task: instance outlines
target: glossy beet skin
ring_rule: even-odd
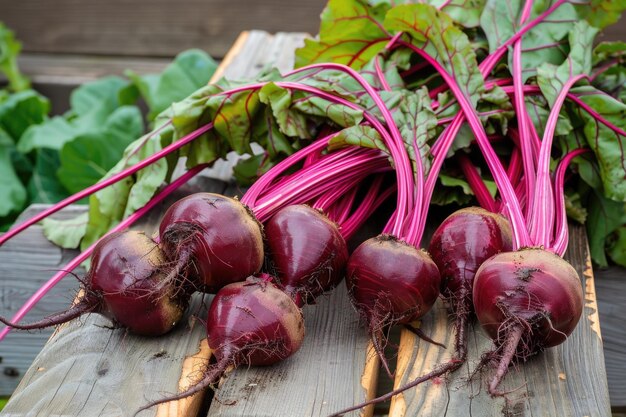
[[[267,280],[251,278],[244,282],[231,284],[221,289],[214,298],[210,307],[207,320],[207,335],[209,345],[218,361],[231,361],[237,365],[244,363],[248,365],[271,365],[288,357],[299,349],[304,337],[304,323],[301,311],[287,294]]]
[[[456,211],[446,218],[435,231],[430,241],[429,252],[441,275],[441,292],[454,314],[454,353],[450,359],[436,366],[428,372],[381,396],[341,411],[332,416],[338,416],[365,406],[387,401],[393,397],[426,381],[430,381],[457,370],[466,362],[468,353],[466,332],[468,327],[468,320],[472,311],[472,288],[475,274],[481,264],[492,256],[504,251],[511,251],[511,233],[509,225],[505,218],[478,207],[471,207]]]
[[[481,264],[490,257],[501,252],[512,251],[511,232],[508,221],[502,216],[478,207],[469,207],[456,211],[446,218],[436,230],[433,235],[429,246],[429,252],[441,275],[441,292],[443,297],[451,301],[451,307],[456,311],[458,302],[466,302],[465,307],[469,313],[472,308],[471,298],[474,276]]]
[[[348,262],[346,280],[349,293],[355,306],[366,318],[368,322],[384,320],[386,325],[409,323],[420,318],[429,311],[439,295],[440,277],[437,267],[427,253],[391,236],[382,235],[370,239],[361,244],[350,257]]]
[[[390,376],[392,375],[384,354],[384,347],[386,343],[385,328],[397,324],[407,324],[418,319],[428,312],[436,300],[439,293],[440,277],[437,267],[426,252],[388,235],[381,235],[363,242],[350,256],[347,267],[346,280],[349,295],[354,306],[366,322],[375,349],[381,360],[382,365]]]
[[[583,303],[583,294],[580,280],[574,268],[559,256],[539,248],[528,248],[513,252],[501,253],[484,262],[477,272],[474,284],[474,305],[478,319],[492,339],[502,338],[501,330],[512,321],[521,321],[528,325],[527,330],[522,338],[526,347],[530,347],[534,353],[543,348],[555,346],[563,342],[576,326],[582,313]]]
[[[261,269],[263,261],[263,239],[261,227],[249,210],[237,200],[217,194],[207,193],[197,193],[182,199],[172,205],[165,214],[161,222],[159,230],[162,244],[169,260],[176,264],[186,278],[192,282],[197,289],[213,293],[227,284],[244,280]]]
[[[92,256],[91,267],[87,275],[82,289],[84,294],[80,301],[66,311],[54,314],[38,322],[25,325],[7,324],[19,329],[37,329],[60,324],[91,312],[99,313],[112,320],[116,325],[127,328],[131,332],[139,335],[152,336],[162,335],[172,329],[181,319],[189,301],[189,295],[167,282],[167,269],[164,255],[160,248],[152,239],[141,232],[133,231],[124,231],[105,236],[96,246]]]
[[[134,231],[127,231],[104,238],[93,254],[88,278],[91,283],[91,290],[97,294],[101,294],[103,301],[102,314],[136,334],[154,336],[166,333],[181,319],[189,301],[189,295],[170,285],[163,285],[166,274],[163,269],[166,264],[165,255],[156,243],[142,232]]]
[[[337,286],[343,278],[348,257],[347,245],[339,230],[338,226],[319,211],[305,205],[294,205],[285,207],[276,213],[265,225],[265,234],[269,252],[268,256],[272,271],[284,286],[285,291],[296,300],[297,305],[314,302],[315,298]]]

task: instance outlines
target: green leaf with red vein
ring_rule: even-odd
[[[329,143],[328,149],[332,151],[350,146],[356,146],[381,150],[389,155],[389,151],[377,130],[367,125],[357,125],[348,128],[342,129],[337,135],[333,137]]]
[[[478,27],[480,23],[480,16],[485,6],[486,0],[454,0],[450,1],[444,0],[429,0],[426,2],[440,9],[441,5],[445,5],[441,10],[449,15],[455,21],[465,27],[470,28]]]
[[[522,75],[524,81],[536,74],[536,68],[543,63],[561,64],[566,57],[568,52],[567,37],[573,22],[577,20],[576,10],[570,3],[565,2],[551,13],[549,17],[529,30],[522,38]],[[524,4],[523,0],[488,0],[481,18],[481,26],[488,40],[490,52],[494,51],[519,31],[521,27],[519,23]],[[532,20],[550,8],[555,0],[542,0],[534,2],[529,21]],[[512,54],[509,54],[509,68],[512,68]]]
[[[623,101],[626,101],[626,42],[603,42],[596,46],[593,52],[593,85],[600,89]]]
[[[320,29],[318,39],[305,39],[305,46],[296,50],[296,68],[312,63],[327,62],[343,63],[358,70],[377,53],[383,49],[391,37],[384,29],[381,23],[390,5],[382,3],[372,7],[366,0],[330,0],[322,13]]]
[[[593,53],[593,65],[595,66],[600,64],[604,61],[610,60],[614,60],[617,62],[622,62],[626,57],[626,42],[618,41],[612,42],[601,42],[594,48]]]
[[[618,229],[626,223],[626,209],[623,203],[618,202],[608,199],[595,189],[590,191],[587,202],[588,212],[586,227],[589,238],[590,253],[593,260],[600,266],[607,266],[608,264],[605,253],[605,247],[607,242]]]
[[[388,12],[384,24],[389,31],[400,31],[409,34],[413,45],[423,50],[440,64],[455,80],[461,89],[474,104],[478,101],[479,95],[484,89],[484,82],[478,67],[474,50],[466,34],[456,27],[452,19],[446,14],[438,11],[435,7],[425,4],[399,5]]]
[[[593,41],[598,30],[583,20],[576,23],[572,29],[569,36],[570,52],[566,59],[562,64],[558,66],[548,63],[544,63],[537,68],[537,83],[551,108],[554,104],[557,97],[567,82],[577,75],[585,74],[589,74],[591,70],[592,60],[592,51]]]
[[[415,144],[419,150],[419,157],[421,158],[425,175],[430,167],[429,153],[430,149],[428,141],[436,135],[437,119],[434,113],[431,109],[431,101],[429,97],[427,88],[423,88],[413,93],[408,92],[404,94],[400,102],[397,110],[393,114],[395,122],[398,125],[408,153],[412,161],[415,161],[418,156]]]
[[[264,153],[255,155],[248,158],[239,160],[233,168],[233,175],[237,182],[239,184],[243,186],[250,186],[261,176],[269,170],[274,164],[265,152]]]
[[[530,95],[525,97],[525,103],[527,111],[534,125],[538,135],[542,138],[548,118],[549,117],[550,109],[547,102],[543,96],[539,95],[533,96]],[[555,132],[555,136],[562,136],[567,135],[574,129],[570,120],[564,112],[560,112]]]
[[[292,108],[296,94],[293,91],[280,87],[273,83],[268,83],[262,89],[259,94],[260,101],[270,107],[281,132],[288,136],[310,139],[314,135],[313,126],[309,124],[305,114]]]
[[[626,202],[626,137],[620,135],[599,122],[580,107],[576,107],[578,115],[584,122],[584,133],[587,143],[595,155],[598,164],[604,190],[604,195],[614,200]],[[581,100],[592,108],[608,121],[621,129],[626,130],[626,105],[606,94],[589,86],[583,86],[573,90]]]
[[[578,12],[581,19],[585,19],[593,26],[597,28],[602,29],[617,22],[619,19],[623,11],[626,10],[626,2],[623,0],[585,0],[573,2]]]
[[[378,90],[386,90],[376,69],[377,63],[388,87],[392,90],[402,90],[407,88],[404,79],[400,76],[400,71],[410,68],[411,51],[407,49],[403,48],[395,51],[388,57],[385,57],[381,54],[369,61],[359,72],[367,82],[373,87]]]
[[[347,127],[359,124],[363,117],[362,111],[349,108],[343,105],[334,103],[314,95],[299,91],[294,91],[280,87],[273,83],[269,83],[261,89],[259,96],[262,102],[270,107],[281,132],[290,137],[303,138],[312,138],[316,131],[317,125],[327,120],[342,127]],[[319,78],[307,80],[306,84],[324,91],[336,94],[335,90],[341,78],[348,78],[345,74],[338,75],[333,70],[328,73],[319,74]],[[349,102],[352,97],[340,95]],[[326,77],[338,77],[335,82]]]
[[[252,126],[254,118],[261,107],[258,91],[251,91],[250,90],[226,96],[212,96],[207,102],[207,108],[211,115],[214,124],[214,128],[219,134],[230,146],[235,152],[241,154],[251,152],[250,143],[252,131]]]
[[[299,140],[287,137],[280,129],[274,117],[270,108],[267,106],[261,116],[261,119],[256,120],[255,125],[255,130],[253,134],[254,142],[258,143],[266,152],[273,161],[280,157],[290,155],[301,147]]]

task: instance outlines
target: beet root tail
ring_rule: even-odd
[[[383,325],[373,320],[370,324],[370,333],[373,347],[378,355],[382,365],[385,370],[390,378],[393,379],[394,375],[391,371],[389,367],[388,362],[385,356],[384,351],[387,341],[383,331]]]
[[[135,417],[143,411],[147,410],[155,406],[173,401],[177,401],[189,397],[202,391],[213,385],[215,385],[223,375],[228,367],[233,363],[228,357],[226,360],[221,360],[216,365],[208,366],[203,375],[201,380],[186,390],[180,393],[154,401],[138,409],[132,416]]]
[[[454,372],[464,364],[467,358],[467,351],[466,332],[468,315],[465,313],[457,315],[455,326],[456,327],[455,344],[455,356],[446,363],[436,368],[429,373],[418,378],[388,393],[368,401],[340,411],[328,417],[339,417],[345,414],[367,406],[377,404],[389,400],[394,396],[427,381],[446,374]],[[409,330],[417,334],[417,336],[429,342],[439,345],[441,345],[415,332],[417,330],[422,331],[409,325],[405,325]]]
[[[435,341],[423,332],[421,329],[410,324],[405,324],[404,327],[408,330],[415,334],[416,336],[425,341],[432,344],[436,345],[445,349],[446,345],[443,344]]]
[[[502,379],[508,371],[508,368],[517,351],[517,348],[523,334],[524,330],[521,326],[516,326],[507,334],[502,347],[502,352],[495,374],[489,383],[488,390],[489,394],[493,397],[501,396],[505,394],[497,389]]]
[[[9,327],[20,330],[36,330],[58,325],[68,322],[85,314],[98,311],[100,305],[98,301],[93,299],[83,299],[67,310],[56,313],[41,320],[25,324],[14,323],[3,317],[0,317],[0,321]]]

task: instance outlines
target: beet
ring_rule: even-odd
[[[472,291],[475,272],[485,260],[498,253],[511,250],[511,233],[509,224],[504,217],[478,207],[470,207],[456,211],[443,221],[432,236],[429,249],[432,259],[437,266],[441,277],[441,295],[448,303],[455,316],[455,355],[447,362],[435,367],[432,371],[413,380],[383,395],[341,411],[332,415],[334,417],[370,405],[389,400],[394,396],[424,382],[456,370],[467,360],[467,344],[466,335],[468,319],[473,310]],[[426,339],[423,334],[417,333],[419,337]]]
[[[492,256],[501,252],[510,251],[512,246],[510,227],[507,220],[502,216],[478,207],[470,207],[456,211],[446,218],[433,234],[429,247],[429,251],[433,260],[437,265],[442,278],[441,285],[441,295],[446,300],[455,317],[455,355],[449,362],[438,367],[429,374],[419,378],[420,383],[427,380],[458,369],[465,361],[467,357],[467,344],[466,337],[467,323],[470,315],[473,311],[472,292],[475,274],[482,263]],[[411,386],[416,385],[412,381]]]
[[[539,248],[525,248],[517,251],[501,253],[484,262],[476,273],[473,291],[473,298],[476,314],[482,326],[498,346],[487,355],[498,361],[496,372],[487,388],[492,396],[502,395],[497,388],[509,365],[512,360],[524,361],[530,356],[546,348],[555,346],[561,343],[569,336],[576,326],[582,313],[583,303],[583,294],[580,280],[574,268],[559,256]]]
[[[511,250],[511,231],[507,220],[502,216],[478,207],[469,207],[458,210],[445,219],[433,234],[429,247],[429,252],[433,260],[437,265],[441,275],[441,292],[444,298],[451,302],[451,307],[455,310],[460,307],[457,302],[468,303],[462,306],[472,311],[471,294],[475,273],[482,263],[492,256],[498,253]],[[457,301],[459,297],[463,298]]]
[[[312,303],[319,295],[336,287],[343,278],[348,257],[347,245],[339,230],[338,226],[321,212],[306,205],[292,205],[284,208],[277,212],[265,225],[265,232],[267,244],[269,248],[269,261],[273,274],[280,280],[285,290],[296,302],[300,306],[306,303]]]
[[[288,295],[267,280],[250,278],[246,282],[231,284],[223,288],[213,300],[209,310],[207,322],[207,333],[208,343],[218,363],[227,362],[235,366],[245,364],[254,366],[274,364],[288,357],[299,349],[304,337],[304,323],[302,313]]]
[[[248,209],[236,199],[210,193],[196,193],[180,200],[168,208],[161,222],[159,231],[163,248],[169,260],[176,265],[174,271],[187,279],[195,289],[213,293],[228,284],[245,280],[249,276],[261,270],[264,255],[262,228]]]
[[[37,322],[24,325],[9,323],[4,319],[0,318],[4,323],[14,328],[27,330],[47,327],[60,324],[90,312],[99,313],[112,320],[115,325],[123,327],[138,335],[155,336],[163,334],[172,329],[181,319],[189,301],[189,294],[170,286],[165,280],[167,275],[165,257],[159,246],[149,237],[139,231],[126,231],[111,234],[103,238],[96,246],[93,252],[91,266],[83,285],[84,296],[76,304],[66,311],[55,314]]]
[[[304,338],[304,323],[301,311],[287,294],[273,284],[269,278],[260,279],[251,276],[248,280],[228,285],[219,290],[213,299],[207,316],[207,340],[217,362],[207,366],[200,381],[182,393],[150,403],[138,410],[136,414],[155,405],[188,397],[218,382],[227,369],[241,365],[258,366],[272,365],[287,358],[299,349]]]
[[[352,303],[366,322],[375,348],[388,373],[390,373],[383,351],[385,342],[384,329],[389,326],[397,324],[407,324],[418,319],[428,312],[439,296],[440,276],[436,265],[425,251],[417,248],[390,235],[381,235],[363,242],[350,256],[347,267],[346,282]]]

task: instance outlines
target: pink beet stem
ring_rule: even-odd
[[[554,181],[555,183],[555,199],[559,208],[556,215],[556,220],[555,233],[553,247],[554,251],[561,256],[564,254],[568,243],[568,234],[567,215],[565,205],[564,187],[565,173],[571,161],[576,157],[588,151],[587,149],[578,149],[569,153],[562,159],[557,168]]]
[[[481,207],[494,213],[498,212],[497,203],[491,195],[475,166],[471,162],[468,157],[464,155],[459,155],[458,160],[461,168]]]
[[[0,237],[0,246],[13,237],[32,225],[67,206],[117,182],[131,175],[162,158],[174,151],[184,146],[212,128],[212,122],[191,133],[131,167],[99,182],[67,198],[27,220],[10,230]]]
[[[208,164],[202,164],[193,168],[167,186],[150,200],[147,204],[121,222],[99,240],[90,246],[72,260],[60,271],[51,278],[34,294],[25,303],[11,319],[11,322],[18,323],[34,306],[47,293],[64,277],[77,267],[90,256],[98,242],[106,236],[125,229],[144,216],[150,210],[164,199],[170,194],[188,181],[202,170],[208,166]],[[0,342],[11,331],[11,327],[5,327],[0,333]]]

